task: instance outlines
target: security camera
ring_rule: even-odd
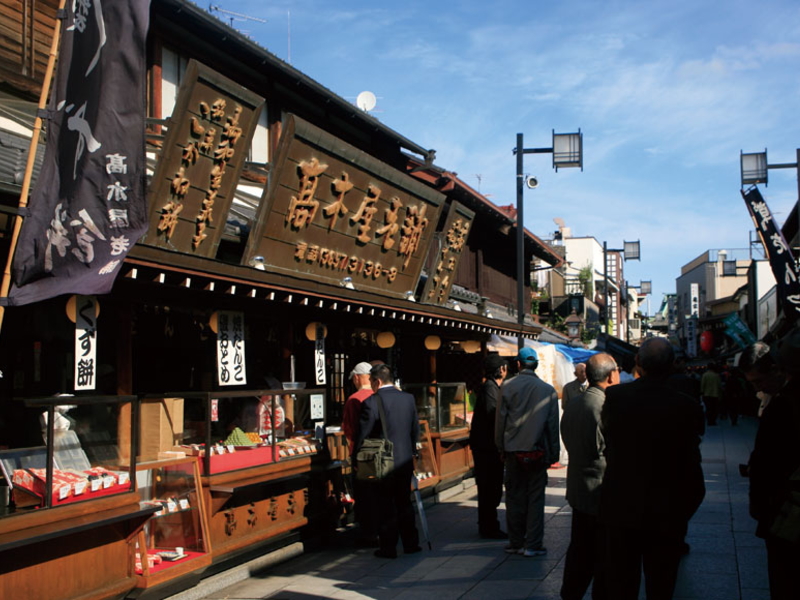
[[[538,187],[539,183],[536,177],[532,176],[526,178],[526,186],[530,189],[534,189]]]

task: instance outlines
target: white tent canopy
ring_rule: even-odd
[[[560,352],[555,345],[526,339],[525,345],[535,350],[539,358],[539,364],[536,373],[540,378],[554,387],[560,396],[563,385],[575,379],[574,372],[574,366],[572,360]],[[518,354],[518,343],[516,337],[492,335],[491,339],[487,344],[487,351],[496,352],[502,356],[513,358]]]

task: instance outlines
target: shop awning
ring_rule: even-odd
[[[137,244],[129,253],[119,276],[120,280],[133,280],[174,290],[189,290],[213,292],[231,297],[246,298],[329,310],[333,312],[360,314],[393,320],[463,331],[465,340],[474,334],[506,336],[513,339],[516,349],[516,339],[520,331],[519,325],[445,307],[418,303],[407,300],[381,296],[359,290],[332,287],[323,283],[296,279],[286,275],[257,270],[250,267],[190,256]],[[541,327],[524,325],[521,330],[522,336],[531,342],[541,333]]]

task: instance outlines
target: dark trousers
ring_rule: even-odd
[[[378,510],[376,488],[375,484],[358,480],[356,477],[353,477],[354,509],[355,519],[359,526],[359,537],[365,540],[373,540],[377,538],[378,534]]]
[[[504,464],[496,450],[473,449],[474,470],[478,499],[478,523],[480,535],[490,535],[500,530],[500,524],[497,509],[501,502],[503,490]]]
[[[395,552],[398,538],[402,540],[403,549],[416,548],[419,544],[419,538],[415,522],[415,517],[411,500],[411,479],[413,472],[413,467],[410,463],[399,467],[385,480],[377,484],[377,490],[380,522],[378,531],[381,550],[389,552]]]
[[[602,529],[596,516],[573,509],[570,544],[567,551],[561,593],[561,599],[566,600],[581,600],[593,579],[592,594],[592,600],[604,600],[609,597],[606,590],[605,571],[603,564],[603,558],[605,550]]]
[[[534,467],[520,465],[514,453],[507,453],[505,463],[506,515],[508,536],[510,546],[516,548],[522,548],[535,550],[543,547],[545,496],[546,486],[548,481],[547,466],[543,465]]]
[[[794,545],[769,535],[766,541],[770,594],[771,600],[797,600],[800,596],[800,579],[797,572],[800,565],[800,546]]]
[[[684,537],[689,523],[670,528],[650,529],[634,529],[614,524],[606,524],[604,531],[606,542],[605,566],[608,595],[615,600],[638,600],[639,592],[642,569],[644,572],[646,596],[647,600],[671,600],[673,596],[681,557]]]
[[[705,406],[706,417],[708,425],[716,425],[717,419],[719,415],[719,398],[712,396],[703,396],[703,402]]]

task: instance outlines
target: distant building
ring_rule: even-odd
[[[680,343],[690,357],[705,355],[712,356],[735,351],[738,342],[729,334],[732,320],[748,328],[756,338],[760,338],[774,322],[777,309],[769,295],[775,284],[774,278],[767,262],[753,259],[751,249],[721,249],[707,251],[682,267],[681,276],[676,279],[675,312],[675,332]],[[672,324],[667,316],[667,329]]]

